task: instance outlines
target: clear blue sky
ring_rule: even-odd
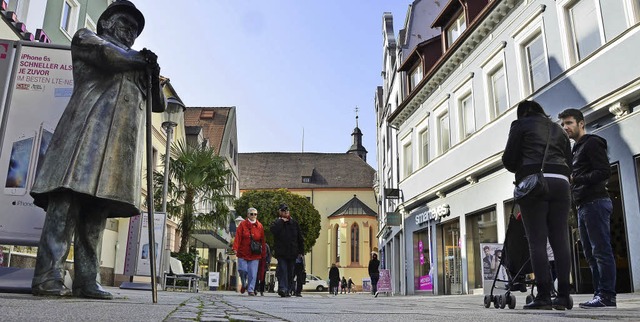
[[[382,16],[384,12],[393,12],[395,34],[402,27],[410,0],[331,0],[315,1],[293,0],[192,0],[186,1],[151,0],[135,2],[146,18],[145,29],[133,48],[147,47],[158,55],[163,75],[170,78],[172,84],[187,106],[237,106],[239,152],[298,152],[302,150],[302,135],[304,127],[304,152],[346,152],[351,144],[351,134],[355,126],[355,106],[359,107],[359,126],[363,133],[363,144],[368,151],[368,163],[375,167],[376,141],[374,103],[375,87],[382,84],[380,73],[382,69]]]

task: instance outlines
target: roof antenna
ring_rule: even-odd
[[[302,127],[302,153],[304,153],[304,127]]]

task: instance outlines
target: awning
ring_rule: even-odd
[[[225,240],[224,238],[220,236],[213,230],[197,230],[192,232],[191,237],[201,242],[206,245],[211,249],[230,249],[231,245],[229,241]]]

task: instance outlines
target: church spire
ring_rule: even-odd
[[[350,148],[346,153],[352,153],[357,155],[366,162],[367,151],[362,144],[362,137],[363,135],[361,131],[358,126],[358,117],[359,119],[358,113],[359,109],[356,105],[355,110],[356,118],[356,126],[353,131],[352,136],[352,144]]]

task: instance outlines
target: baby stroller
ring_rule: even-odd
[[[531,265],[527,238],[522,221],[517,219],[514,214],[512,209],[506,234],[501,257],[491,288],[490,294],[484,296],[484,304],[485,308],[489,308],[493,302],[495,308],[505,309],[508,305],[509,309],[514,309],[516,305],[516,297],[512,292],[516,291],[527,292],[527,285],[535,286],[535,280],[527,279],[527,275],[533,272]],[[504,282],[506,290],[505,294],[494,295],[494,289],[496,289],[496,282]],[[534,300],[533,287],[531,287],[531,294],[527,295],[526,302],[529,303]],[[502,267],[506,270],[506,279],[498,277]]]

